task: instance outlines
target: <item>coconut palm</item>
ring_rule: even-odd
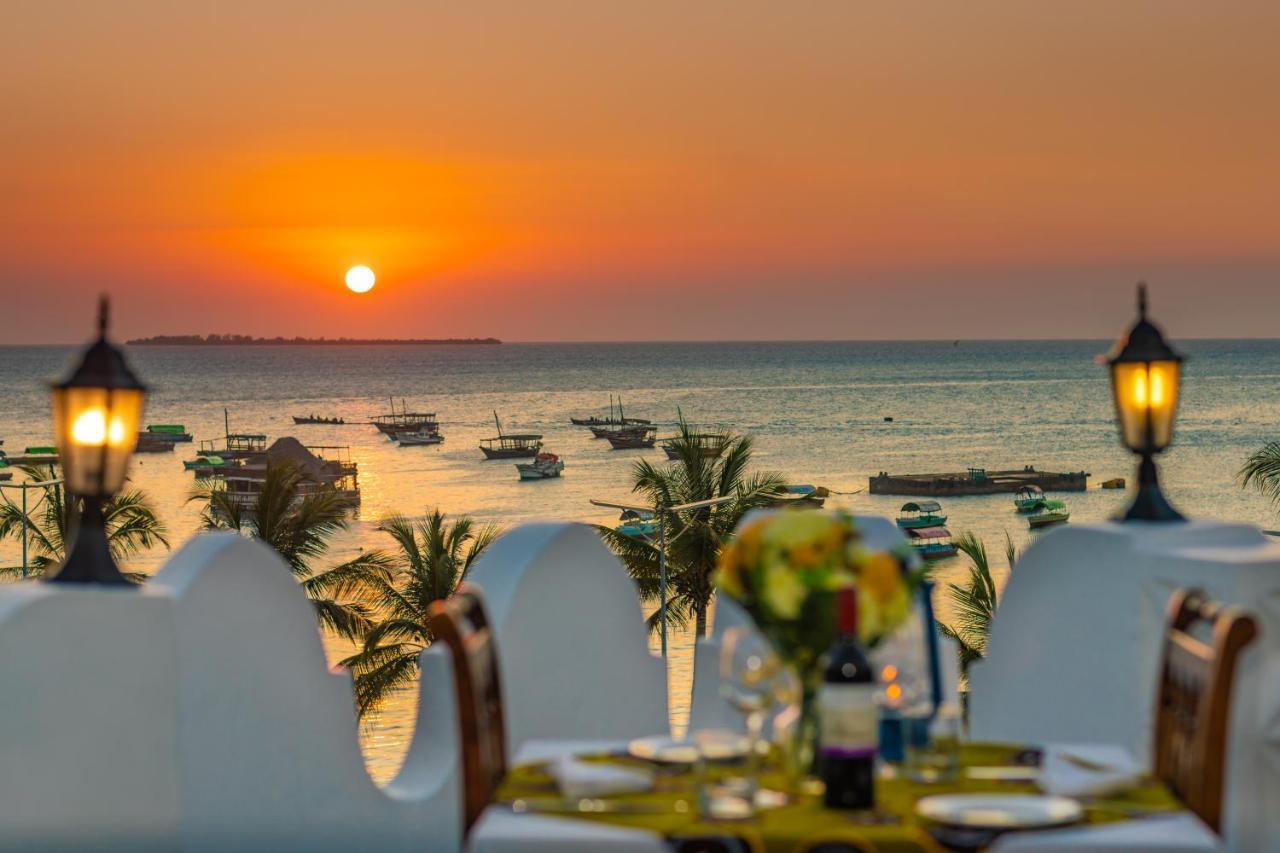
[[[75,520],[79,518],[80,500],[69,497],[61,484],[48,486],[34,505],[27,505],[26,524],[29,547],[35,552],[28,560],[27,577],[43,577],[61,565],[65,557],[67,545],[73,541]],[[145,494],[139,490],[131,489],[111,498],[104,506],[105,527],[111,554],[118,563],[158,545],[169,546],[167,527],[156,515]],[[5,495],[0,495],[0,541],[7,537],[22,538],[23,508]],[[60,476],[55,465],[19,467],[28,480],[35,482],[55,480]],[[0,575],[21,576],[22,566],[0,568]],[[146,574],[125,572],[127,579],[140,583],[146,579]]]
[[[206,480],[188,500],[203,504],[201,518],[204,529],[235,531],[259,540],[277,552],[286,563],[314,605],[321,627],[356,642],[373,626],[367,609],[362,603],[348,599],[357,582],[370,575],[388,571],[386,557],[379,552],[369,552],[319,572],[313,563],[326,553],[334,536],[347,528],[354,503],[332,487],[305,490],[314,480],[290,460],[268,460],[261,489],[248,506],[230,498],[225,490]]]
[[[690,426],[681,418],[674,444],[678,457],[669,465],[659,467],[646,460],[637,461],[633,470],[633,492],[643,495],[646,505],[668,507],[725,497],[733,498],[724,504],[679,512],[663,511],[667,537],[667,619],[682,628],[692,617],[698,637],[706,634],[707,612],[714,590],[712,579],[722,545],[748,511],[773,504],[785,485],[782,475],[769,472],[747,475],[754,445],[751,436],[724,434],[722,454],[710,457]],[[638,586],[643,600],[660,605],[660,543],[633,538],[604,525],[596,527],[608,546],[621,557]],[[659,610],[649,620],[650,631],[659,625]]]
[[[984,657],[990,626],[998,605],[998,595],[991,572],[987,550],[983,541],[971,533],[964,533],[955,540],[956,547],[969,558],[969,579],[964,585],[948,584],[947,592],[955,609],[956,623],[950,626],[939,623],[939,630],[959,643],[961,668],[966,674],[971,663]],[[1005,556],[1011,571],[1017,559],[1017,552],[1010,536],[1005,532]]]
[[[496,527],[489,525],[478,527],[465,515],[450,524],[437,508],[420,521],[393,515],[376,528],[392,537],[397,550],[387,556],[385,567],[390,570],[366,572],[354,583],[379,617],[366,634],[361,651],[341,662],[352,669],[355,676],[358,715],[363,719],[380,708],[394,691],[413,682],[418,677],[418,657],[433,639],[429,622],[430,603],[450,596],[480,554],[499,535]]]
[[[1248,458],[1238,474],[1242,487],[1252,486],[1260,493],[1267,497],[1274,504],[1280,506],[1280,441],[1270,441]]]

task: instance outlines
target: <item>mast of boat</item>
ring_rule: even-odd
[[[623,410],[621,398],[619,394],[618,401],[618,424],[620,427],[626,425],[626,419]]]
[[[610,423],[613,419],[614,407],[614,398],[613,394],[610,394],[610,411],[608,420]]]
[[[224,438],[229,439],[230,434],[229,427],[229,416],[228,409],[224,406]]]
[[[502,437],[503,434],[498,415],[495,409],[494,411],[495,424],[497,431],[498,437]]]

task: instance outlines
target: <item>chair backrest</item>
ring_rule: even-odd
[[[1175,590],[1168,605],[1167,622],[1155,712],[1154,769],[1157,776],[1214,831],[1220,831],[1228,733],[1234,672],[1241,652],[1258,634],[1254,618],[1237,608],[1211,603],[1197,590]],[[1210,638],[1208,643],[1192,635],[1191,629],[1199,623],[1207,623]]]
[[[467,584],[461,584],[449,599],[432,602],[430,609],[430,627],[434,638],[448,646],[452,660],[457,698],[463,781],[465,826],[469,829],[492,799],[506,769],[505,733],[496,644],[482,601],[476,591]]]

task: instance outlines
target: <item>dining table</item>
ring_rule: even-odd
[[[1205,851],[1221,849],[1221,840],[1192,813],[1160,781],[1141,773],[1121,788],[1077,798],[1082,816],[1069,825],[1029,830],[953,826],[926,820],[916,812],[921,799],[946,794],[1042,794],[1035,771],[1049,747],[994,743],[962,743],[956,751],[957,771],[945,780],[915,781],[897,763],[879,763],[872,809],[847,810],[824,807],[819,781],[783,773],[774,761],[764,761],[758,779],[760,787],[786,796],[748,816],[708,817],[706,792],[724,776],[741,775],[742,767],[731,764],[658,764],[629,754],[625,744],[581,743],[570,746],[532,742],[516,756],[494,799],[468,835],[468,849],[474,853],[535,853],[539,851],[639,853],[679,850],[723,850],[729,853],[833,853],[840,851],[882,851],[886,853],[958,850],[1026,851],[1030,850]],[[653,780],[642,789],[611,795],[565,797],[553,771],[556,760],[570,753],[576,762],[639,770]]]

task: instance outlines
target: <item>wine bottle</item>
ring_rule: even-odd
[[[820,768],[825,787],[824,805],[831,808],[864,809],[874,806],[874,766],[878,743],[878,713],[875,701],[875,675],[858,640],[858,606],[856,588],[839,590],[837,602],[838,639],[824,658],[823,681],[818,690]]]

